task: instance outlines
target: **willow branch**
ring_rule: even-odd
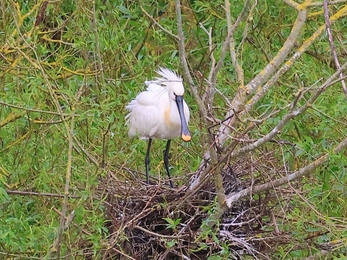
[[[222,205],[225,201],[225,192],[223,186],[223,181],[222,177],[220,173],[220,167],[216,167],[213,172],[216,191],[218,201],[219,205]],[[211,135],[207,135],[206,138],[206,144],[208,144],[209,148],[208,148],[210,159],[210,164],[214,165],[218,163],[218,157],[215,149],[214,142],[214,137]],[[214,50],[213,46],[212,31],[212,27],[208,32],[206,29],[201,23],[200,26],[203,30],[208,36],[208,43],[210,54],[210,58],[212,63],[211,65],[212,69],[215,66],[216,62],[213,51]],[[212,74],[212,70],[211,70],[207,85],[208,85],[206,93],[203,95],[203,99],[205,102],[206,96],[209,92],[209,90],[211,87],[210,82],[209,84]],[[212,101],[208,99],[207,104],[207,108],[209,115],[212,119]],[[212,122],[206,122],[206,126],[209,127],[211,123]],[[210,97],[209,94],[208,97]]]
[[[198,104],[200,111],[203,115],[203,119],[207,124],[208,112],[199,95],[198,94],[197,89],[194,85],[193,81],[189,72],[188,65],[185,54],[184,33],[183,34],[182,18],[180,0],[176,0],[175,2],[177,22],[177,27],[179,40],[178,44],[179,46],[179,53],[182,66],[185,73],[183,74],[188,81],[193,94]],[[217,193],[218,201],[221,206],[225,200],[225,195],[222,183],[222,178],[219,173],[215,175],[215,181]],[[213,164],[217,163],[217,157],[216,152],[213,146],[214,141],[212,136],[208,136],[207,142],[210,147],[211,163]]]
[[[217,76],[224,62],[228,48],[230,47],[230,43],[234,32],[246,14],[247,10],[250,0],[246,0],[244,7],[235,22],[228,31],[228,33],[224,41],[219,59],[217,63],[211,69],[209,80],[209,85],[207,93],[207,103],[208,107],[207,114],[205,115],[212,116],[212,109],[214,93],[216,89]],[[208,139],[207,143],[209,144],[209,150],[204,157],[206,157],[202,164],[204,164],[208,161],[212,164],[217,164],[217,156],[215,148],[216,142],[214,135],[208,135]],[[206,174],[196,176],[191,182],[189,189],[193,192],[196,190],[202,180],[206,177],[208,173],[206,169],[202,171]],[[218,172],[219,164],[215,167],[211,167],[215,170],[215,181],[216,187],[220,191],[216,193],[221,195],[223,189],[222,186],[222,181],[220,176],[216,175],[216,173],[219,174]],[[230,16],[230,9],[226,10],[226,14]],[[219,200],[223,200],[223,196],[219,196]],[[200,169],[203,167],[199,167]]]

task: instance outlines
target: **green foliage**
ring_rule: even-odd
[[[65,255],[82,256],[81,247],[90,249],[95,259],[102,259],[102,250],[108,246],[102,197],[96,196],[100,179],[109,171],[120,176],[128,174],[122,166],[142,172],[146,142],[127,139],[124,107],[144,86],[142,82],[154,76],[154,70],[159,66],[167,66],[181,72],[176,40],[155,25],[143,12],[142,7],[162,26],[173,33],[177,31],[173,1],[97,1],[94,9],[92,2],[64,0],[48,3],[44,20],[34,27],[39,9],[34,1],[3,1],[1,5],[0,45],[0,124],[0,143],[0,251],[15,255],[19,258],[33,257],[44,258],[56,239],[63,199],[58,195],[64,193],[69,149],[66,127],[74,117],[74,140],[69,193],[78,197],[68,200],[68,213],[75,212],[74,222],[64,231],[62,250]],[[279,258],[303,258],[317,251],[316,247],[292,249],[312,235],[318,244],[346,238],[345,223],[338,224],[347,214],[346,191],[347,175],[345,170],[347,161],[344,155],[334,155],[326,165],[300,184],[300,189],[306,200],[294,195],[279,227],[293,236],[293,241],[287,245],[281,245],[272,253]],[[330,88],[312,105],[312,109],[288,123],[276,141],[284,143],[274,156],[290,171],[295,171],[333,148],[344,139],[347,103],[339,85]],[[265,1],[253,7],[253,11],[234,33],[239,62],[245,72],[245,82],[249,81],[273,58],[288,36],[297,12],[282,1]],[[301,87],[313,86],[321,78],[325,79],[333,73],[328,41],[322,37],[309,49],[255,107],[249,116],[253,118],[265,117],[275,111],[279,111],[248,133],[250,139],[260,138],[272,130],[289,110],[288,106]],[[207,78],[210,65],[210,53],[207,34],[199,27],[199,23],[206,28],[212,28],[216,60],[220,55],[220,49],[227,32],[223,1],[186,1],[183,11],[187,58],[200,94],[204,95],[204,85],[197,72]],[[193,140],[190,144],[173,143],[171,162],[173,175],[180,177],[179,185],[189,180],[185,173],[196,171],[203,155],[204,141],[208,130],[202,125],[197,105],[188,91],[186,100],[191,109],[192,119],[190,125]],[[228,102],[233,98],[239,86],[231,60],[228,56],[218,77],[218,87],[213,112],[215,118],[223,120]],[[208,250],[207,238],[220,245],[217,255],[211,255],[208,259],[228,259],[230,244],[219,240],[216,229],[209,228],[207,217],[202,226],[205,230],[198,239],[199,250]],[[324,22],[322,14],[310,17],[298,42],[298,46]],[[153,172],[164,172],[162,165],[162,141],[153,143]],[[337,39],[345,39],[346,20],[332,25]],[[165,218],[167,228],[176,231],[181,223],[181,218]],[[231,2],[233,22],[242,9],[243,2]],[[11,190],[44,193],[51,196],[36,196],[26,193],[19,195],[10,194]],[[176,241],[166,240],[166,248],[173,248]],[[316,88],[312,87],[304,96],[305,101]],[[268,144],[263,151],[275,149],[273,144]],[[212,204],[206,210],[210,216],[214,209]],[[344,259],[342,251],[333,259]],[[337,49],[343,48],[344,41],[336,44]],[[65,116],[58,115],[59,108]],[[328,234],[323,226],[329,226]]]
[[[166,218],[162,218],[168,223],[166,228],[169,229],[171,229],[176,230],[178,225],[180,224],[181,220],[181,218],[176,219]]]

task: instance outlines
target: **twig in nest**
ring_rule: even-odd
[[[128,255],[117,249],[113,247],[112,246],[112,250],[113,250],[118,253],[128,258],[125,259],[137,260],[136,259]]]
[[[138,229],[154,236],[163,238],[174,239],[178,239],[185,238],[189,235],[182,235],[172,236],[159,234],[146,229],[137,225],[134,228]]]

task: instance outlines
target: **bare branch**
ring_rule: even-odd
[[[209,31],[204,27],[202,23],[200,23],[200,26],[203,30],[208,36],[208,42],[210,55],[211,63],[211,68],[214,68],[216,63],[216,60],[214,56],[214,51],[212,35],[212,27],[210,27]],[[203,101],[208,100],[210,100],[209,96],[208,96],[211,92],[211,85],[212,71],[211,69],[207,82],[207,87],[205,92],[202,98]],[[207,101],[207,109],[211,115],[211,113],[212,105],[210,101]]]
[[[262,138],[258,140],[252,144],[242,148],[230,154],[230,158],[234,158],[250,151],[270,140],[282,130],[284,126],[289,120],[306,111],[314,102],[331,84],[338,75],[347,68],[347,63],[346,63],[337,71],[323,84],[300,109],[291,112],[284,116],[283,118],[273,130]],[[241,198],[248,196],[252,193],[256,193],[267,190],[274,187],[280,186],[290,181],[294,180],[310,173],[328,160],[330,156],[328,153],[298,171],[284,177],[262,185],[254,186],[242,191],[228,197],[227,202],[228,208],[236,201]],[[338,153],[347,146],[347,138],[342,142],[334,149],[333,153]],[[222,161],[226,160],[227,155],[223,157]]]
[[[253,143],[243,147],[233,152],[233,147],[229,148],[219,160],[219,164],[223,163],[229,159],[238,157],[251,151],[263,145],[273,139],[277,135],[278,135],[287,123],[293,118],[301,114],[311,107],[315,101],[325,90],[327,88],[333,84],[335,79],[340,73],[346,69],[347,63],[346,63],[337,71],[323,84],[316,91],[311,97],[302,107],[295,111],[292,109],[289,113],[285,115],[279,123],[266,135]],[[189,188],[191,193],[188,195],[190,196],[196,192],[210,173],[216,169],[217,165],[212,166],[208,164],[202,171],[198,173],[197,177],[192,181]]]
[[[255,88],[262,86],[266,81],[275,71],[285,59],[289,53],[292,49],[296,40],[299,35],[301,30],[305,23],[307,14],[307,9],[303,9],[298,12],[298,15],[290,34],[285,42],[283,46],[278,53],[254,79],[249,82],[244,88],[239,88],[232,102],[232,109],[229,110],[225,117],[226,118],[231,118],[228,120],[221,126],[219,130],[218,143],[220,145],[224,144],[231,130],[230,126],[235,122],[235,117],[232,117],[234,111],[238,112],[243,110],[245,101],[247,96],[255,90]]]
[[[212,39],[212,26],[207,32],[207,29],[202,25],[204,24],[200,23],[200,26],[203,30],[208,36],[208,44],[210,53],[211,63],[211,67],[213,68],[215,66],[216,62],[216,60],[214,56],[213,37]],[[211,82],[212,73],[211,75],[211,72],[208,78],[208,81]]]
[[[288,71],[291,67],[302,55],[312,44],[315,41],[322,35],[325,29],[325,25],[322,25],[307,39],[304,42],[293,55],[290,59],[286,61],[283,65],[276,73],[266,84],[262,86],[260,85],[255,92],[254,96],[248,101],[244,108],[244,111],[240,112],[241,116],[249,111],[267,92],[279,79],[283,75]],[[334,22],[336,19],[336,17],[342,16],[347,10],[340,9],[334,16]]]
[[[224,41],[219,59],[216,65],[212,67],[209,77],[209,87],[206,95],[208,99],[207,101],[208,107],[205,115],[204,113],[205,118],[212,115],[212,109],[213,99],[216,88],[217,75],[218,75],[220,69],[224,63],[227,51],[230,46],[231,39],[234,32],[242,20],[246,13],[250,0],[246,0],[244,7],[232,27],[228,29],[228,33]],[[221,195],[222,187],[222,181],[219,175],[218,169],[219,165],[217,165],[216,168],[207,166],[203,172],[204,174],[197,176],[191,183],[189,188],[194,194],[194,190],[198,189],[200,181],[206,178],[209,173],[206,168],[213,169],[215,178],[215,184],[218,186],[219,192],[216,192]],[[207,160],[212,164],[217,164],[217,156],[215,148],[216,141],[214,136],[208,136],[209,151],[210,152],[206,153],[204,162],[202,164],[204,167]],[[222,196],[220,196],[219,199],[223,200]],[[230,9],[228,14],[225,15],[230,15]]]
[[[337,71],[324,83],[315,92],[302,107],[296,110],[292,110],[282,118],[278,124],[269,133],[252,144],[248,145],[233,152],[232,151],[229,157],[234,158],[253,150],[258,147],[259,147],[274,138],[277,134],[281,132],[285,125],[293,118],[301,114],[311,107],[318,97],[330,86],[331,86],[335,79],[340,73],[346,69],[347,63],[346,63]],[[227,155],[226,154],[222,160],[226,160]]]

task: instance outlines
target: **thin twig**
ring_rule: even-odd
[[[230,43],[233,35],[235,31],[247,13],[248,7],[250,0],[246,0],[244,4],[244,6],[241,12],[234,23],[231,28],[228,28],[228,33],[223,43],[219,59],[215,67],[212,68],[212,72],[211,81],[212,86],[216,86],[217,76],[219,72],[219,71],[224,63],[224,62],[228,48],[230,47]]]
[[[244,86],[244,73],[242,68],[238,62],[237,57],[237,55],[235,49],[235,41],[233,36],[232,27],[231,15],[230,8],[231,10],[230,2],[229,0],[225,0],[225,10],[227,23],[228,29],[228,35],[230,35],[230,39],[229,50],[232,62],[235,69],[236,74],[238,81],[238,83],[242,86]]]
[[[62,109],[58,100],[58,98],[47,75],[45,71],[40,63],[40,59],[35,49],[26,41],[27,37],[24,37],[20,31],[20,26],[15,15],[13,15],[14,20],[18,33],[25,44],[29,48],[35,56],[35,60],[34,60],[23,52],[20,48],[17,49],[20,54],[28,60],[28,62],[41,72],[42,77],[45,83],[55,107],[57,110],[63,121],[68,139],[68,157],[65,181],[64,196],[62,207],[62,215],[60,220],[60,224],[58,229],[57,236],[53,244],[53,246],[48,253],[48,258],[52,253],[56,253],[56,259],[60,260],[60,254],[62,235],[64,230],[64,226],[69,196],[69,189],[71,177],[72,163],[73,132],[74,124],[74,118],[75,110],[71,114],[71,118],[70,127],[64,117]]]
[[[338,4],[341,3],[346,3],[346,0],[337,0],[333,1],[329,1],[329,4],[332,5]],[[323,4],[320,0],[320,2],[309,3],[308,6],[320,6],[324,5],[324,2]]]
[[[4,105],[10,107],[22,110],[30,112],[35,112],[39,113],[48,114],[64,116],[70,116],[70,114],[62,113],[61,115],[59,112],[49,111],[40,110],[36,109],[28,108],[16,105],[11,104],[1,101],[0,100],[0,105]],[[81,116],[79,115],[74,115],[77,116]]]
[[[135,260],[136,260],[136,259],[130,256],[119,250],[114,247],[111,248],[111,249],[116,252],[126,257],[126,259]]]
[[[140,7],[141,9],[144,14],[158,27],[164,32],[172,37],[176,40],[179,40],[179,37],[168,30],[161,25],[148,13],[146,11],[141,5]]]
[[[213,103],[213,99],[216,88],[210,82],[213,75],[213,69],[212,69],[209,76],[208,80],[207,89],[202,99],[207,103],[207,109],[209,118],[213,118],[213,112],[212,107]],[[221,206],[225,200],[225,192],[223,186],[223,182],[222,177],[220,173],[220,169],[217,168],[213,175],[215,183],[217,198],[218,198],[218,202]],[[206,141],[210,146],[209,150],[210,158],[210,162],[215,165],[218,161],[217,155],[215,147],[214,136],[212,135],[207,136]],[[214,69],[216,62],[213,51],[214,49],[213,45],[212,32],[212,27],[208,32],[201,23],[200,26],[205,32],[208,36],[208,40],[211,62],[212,62],[211,67]],[[208,126],[209,125],[213,122],[209,122]]]
[[[214,56],[214,51],[215,47],[213,45],[212,31],[212,27],[211,26],[209,30],[206,29],[202,23],[199,23],[200,27],[206,33],[208,37],[209,54],[211,62],[211,68],[214,68],[216,64],[216,60]],[[212,75],[212,71],[214,70],[211,70],[208,77],[207,81],[207,85],[206,90],[202,98],[203,101],[207,103],[207,109],[209,112],[209,116],[213,115],[212,114],[212,102],[210,102],[209,94],[213,91],[211,91],[212,86],[211,81]]]
[[[64,198],[65,195],[63,194],[50,193],[40,192],[30,192],[26,191],[12,190],[7,190],[5,191],[9,194],[15,195],[28,196],[40,196],[49,197]],[[75,195],[68,195],[69,198],[81,198],[81,196]]]
[[[100,48],[100,45],[98,31],[97,23],[98,19],[97,18],[97,14],[95,5],[96,5],[95,1],[92,1],[93,5],[93,11],[92,24],[94,33],[95,47],[96,54],[94,55],[96,56],[95,60],[97,61],[95,67],[96,65],[96,69],[100,72],[100,79],[101,83],[100,94],[101,99],[104,101],[106,97],[105,94],[106,92],[104,91],[105,83],[104,71],[103,66]],[[98,78],[97,75],[96,78]]]
[[[65,179],[64,198],[62,205],[62,209],[61,213],[62,213],[60,221],[60,225],[59,225],[57,237],[54,243],[54,248],[58,249],[57,250],[57,259],[59,260],[62,236],[64,230],[66,213],[67,211],[67,207],[69,196],[68,198],[69,193],[71,176],[72,168],[72,156],[73,146],[74,124],[74,113],[73,111],[71,121],[70,128],[67,129],[68,141],[68,155],[66,173]]]
[[[164,235],[156,233],[141,227],[142,226],[135,225],[134,228],[138,229],[145,232],[157,237],[163,238],[174,239],[179,239],[187,237],[187,235],[182,235],[174,236]]]
[[[75,216],[75,214],[74,210],[73,210],[70,215],[65,217],[66,225],[65,223],[65,227],[68,223],[69,226],[69,224],[73,224],[74,226],[85,234],[89,236],[92,236],[92,233],[84,229],[83,230],[79,224],[76,224],[72,222]],[[58,216],[62,216],[62,214],[59,210],[54,207],[53,210],[58,214],[60,215]]]
[[[193,94],[194,98],[198,105],[199,109],[203,116],[203,118],[207,118],[207,111],[205,106],[202,100],[199,95],[198,91],[195,85],[191,75],[189,71],[188,63],[186,59],[185,46],[182,18],[180,0],[175,0],[176,16],[177,28],[178,36],[179,42],[178,40],[179,55],[183,71],[183,76],[188,83],[190,87],[191,93]]]
[[[338,69],[340,68],[340,64],[338,58],[334,44],[333,37],[331,29],[331,25],[329,16],[328,1],[329,0],[324,0],[323,3],[325,23],[326,23],[326,29],[330,46],[331,51],[334,61],[336,68]],[[347,99],[347,89],[346,84],[344,80],[344,74],[341,72],[340,76],[341,80],[342,87],[346,97]]]

